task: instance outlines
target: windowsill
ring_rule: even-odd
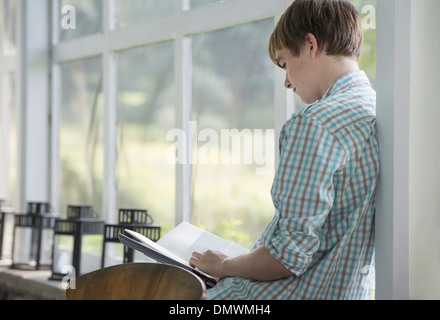
[[[65,291],[62,286],[61,281],[48,280],[52,273],[50,270],[40,271],[31,271],[10,269],[10,262],[6,261],[0,261],[0,300],[65,300]]]

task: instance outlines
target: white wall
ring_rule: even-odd
[[[410,133],[409,189],[409,224],[410,262],[409,266],[410,276],[410,299],[440,299],[440,154],[440,102],[439,98],[440,82],[440,70],[438,63],[440,56],[440,37],[438,33],[440,29],[440,0],[413,0],[411,4],[411,52]]]

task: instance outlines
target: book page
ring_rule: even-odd
[[[140,241],[147,246],[177,261],[182,264],[190,266],[189,265],[188,260],[186,261],[172,252],[144,236],[138,233],[131,230],[125,229],[125,232],[129,234],[133,237]]]
[[[237,256],[249,252],[249,250],[219,237],[185,222],[183,222],[173,229],[157,241],[157,244],[169,250],[182,259],[188,262],[191,256],[194,251],[202,252],[209,249],[214,250],[219,250],[230,256]]]

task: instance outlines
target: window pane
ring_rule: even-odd
[[[65,273],[64,267],[69,265],[73,265],[73,257],[74,237],[67,235],[57,235],[54,239],[54,247],[55,249],[53,255],[53,262],[52,270],[56,273]]]
[[[175,166],[166,161],[169,145],[165,139],[167,131],[174,127],[174,48],[171,40],[121,52],[119,56],[119,62],[118,85],[119,89],[118,100],[119,107],[118,116],[118,139],[117,143],[118,153],[117,171],[118,187],[118,208],[128,208],[147,209],[156,224],[160,224],[165,229],[174,227],[175,201]]]
[[[270,195],[270,191],[273,175],[275,144],[273,128],[274,124],[274,68],[267,54],[268,39],[273,29],[273,18],[258,21],[193,36],[193,97],[192,120],[196,127],[198,145],[193,152],[192,183],[193,188],[192,221],[195,225],[204,226],[210,231],[246,246],[250,246],[263,230],[274,211]]]
[[[191,9],[192,8],[194,8],[209,4],[219,2],[224,2],[229,0],[190,0]]]
[[[161,1],[153,0],[115,0],[116,23],[116,27],[122,27],[127,25],[136,23],[156,18],[161,17],[174,12],[174,8],[175,0],[159,0]]]
[[[64,13],[60,10],[60,41],[65,41],[84,36],[102,32],[103,16],[102,18],[103,6],[103,0],[61,0],[60,6],[61,10],[65,9]]]
[[[17,15],[17,0],[1,0],[0,5],[3,10],[3,15],[1,18],[0,22],[2,25],[1,29],[2,33],[0,37],[3,45],[3,51],[4,55],[9,56],[16,54],[16,45],[17,23],[16,19]]]
[[[365,71],[371,82],[374,88],[376,81],[376,63],[377,59],[376,52],[377,28],[376,26],[377,18],[377,0],[350,0],[355,6],[362,18],[362,22],[364,34],[364,42],[363,53],[359,64],[361,69]]]
[[[97,57],[84,60],[67,63],[62,66],[62,99],[60,141],[61,185],[60,199],[61,212],[65,213],[69,204],[81,204],[92,205],[99,215],[101,215],[102,197],[103,165],[103,112],[102,89],[102,75],[101,58]]]
[[[0,123],[1,126],[0,131],[0,198],[5,198],[8,207],[13,207],[18,208],[17,182],[18,176],[18,126],[18,118],[16,102],[16,78],[14,73],[10,73],[2,76],[1,80]]]
[[[80,269],[82,274],[88,273],[101,268],[102,249],[102,245],[104,236],[102,235],[97,235],[94,234],[90,235],[84,235],[82,240],[81,255],[81,264]]]

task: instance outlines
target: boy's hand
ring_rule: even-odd
[[[190,259],[189,263],[191,267],[196,268],[205,273],[217,278],[217,279],[221,279],[227,276],[226,269],[226,262],[231,258],[223,253],[223,252],[215,250],[208,250],[202,253],[198,252],[193,252],[192,256]]]

